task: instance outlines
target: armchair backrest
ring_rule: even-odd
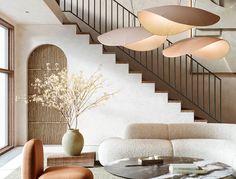
[[[22,179],[38,179],[39,176],[42,175],[44,169],[43,168],[43,146],[42,141],[35,139],[31,139],[24,145],[23,152],[23,161],[21,175],[22,175]]]

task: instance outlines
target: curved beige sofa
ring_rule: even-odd
[[[103,141],[99,147],[98,154],[99,160],[102,165],[106,165],[115,160],[125,158],[147,156],[153,155],[176,156],[195,157],[209,160],[222,162],[232,166],[236,170],[236,125],[230,124],[225,124],[190,123],[186,124],[132,124],[127,127],[125,135],[125,139],[117,138],[111,138]]]

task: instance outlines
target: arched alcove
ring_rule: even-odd
[[[28,139],[36,138],[42,140],[44,144],[61,144],[61,139],[66,130],[66,124],[64,120],[61,116],[59,112],[54,109],[43,107],[40,103],[30,102],[28,104]],[[54,45],[46,44],[47,45],[42,45],[33,50],[29,57],[28,62],[28,96],[36,93],[31,84],[34,82],[35,78],[43,79],[45,73],[49,75],[55,72],[55,64],[57,63],[60,69],[67,67],[67,60],[65,55],[63,51],[58,47]],[[47,63],[50,63],[50,70],[47,70]]]

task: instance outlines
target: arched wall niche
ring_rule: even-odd
[[[37,138],[42,140],[44,144],[61,144],[61,139],[66,130],[66,125],[65,121],[62,117],[59,112],[55,110],[50,108],[44,107],[40,104],[32,102],[28,102],[28,139]],[[44,44],[37,47],[33,50],[29,56],[28,61],[28,96],[36,93],[36,92],[31,85],[34,82],[35,78],[43,79],[44,75],[49,75],[55,72],[55,64],[58,64],[59,69],[67,68],[67,60],[65,55],[63,51],[58,47],[54,45],[50,44]],[[47,63],[51,64],[50,65],[50,70],[47,70]]]

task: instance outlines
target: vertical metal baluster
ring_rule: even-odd
[[[154,73],[154,69],[152,68],[154,68],[153,63],[153,49],[151,52],[151,68]]]
[[[124,16],[124,7],[123,10],[123,14],[122,12],[123,16],[123,22],[122,26],[124,27],[124,19],[125,21]]]
[[[93,18],[94,24],[93,25],[95,30],[97,29],[95,28],[96,26],[96,7],[95,6],[96,2],[95,1],[97,0],[94,0],[94,20]]]
[[[162,77],[164,81],[165,79],[165,73],[164,75],[165,71],[165,68],[164,70],[165,66],[165,61],[164,60],[165,58],[163,54],[162,56],[162,60],[163,58],[162,65],[162,74],[163,72]],[[165,46],[163,43],[162,49],[164,50]]]
[[[128,27],[130,27],[130,12],[128,12]]]
[[[182,57],[180,55],[180,92],[182,92]]]
[[[170,64],[170,58],[168,58],[168,81],[171,86],[171,81],[170,83],[171,79],[171,75]]]
[[[139,57],[141,58],[139,59],[141,64],[142,64],[141,55],[141,51]]]
[[[176,57],[174,57],[174,86],[176,89]]]
[[[186,85],[185,83],[186,92],[186,96],[188,96],[188,80],[187,75],[188,77],[187,69],[188,71],[188,65],[187,67],[188,63],[188,59],[186,54],[185,59],[185,69],[186,67],[185,72],[185,77],[186,75],[185,80]]]
[[[107,10],[107,0],[105,0],[105,32],[107,32],[107,13],[108,15]]]
[[[211,75],[209,71],[207,72],[209,73],[208,80],[208,86],[209,84],[208,91],[208,104],[209,110],[209,114],[211,114],[210,105],[211,107],[210,102],[210,88],[211,90],[210,85],[211,87],[210,83],[210,79]]]
[[[145,62],[146,67],[148,68],[148,63],[147,65],[148,59],[148,55],[146,50],[145,54],[146,52],[146,56],[144,57],[146,57]]]
[[[113,0],[111,0],[111,30],[113,30]]]
[[[117,2],[117,9],[116,7],[117,11],[116,9],[117,13],[117,29],[119,26],[119,16],[118,15],[119,11],[119,7]]]
[[[192,97],[192,101],[194,102],[194,93],[193,80],[194,75],[193,66],[193,61],[191,56],[191,91],[192,95],[191,93]]]
[[[205,74],[204,66],[203,68],[203,110],[205,107],[205,77],[204,79],[205,75],[204,72]]]
[[[133,14],[134,22],[134,27],[136,27],[136,18]]]
[[[222,84],[221,79],[219,79],[220,81],[220,123],[222,119]]]
[[[84,20],[84,8],[85,10],[84,5],[84,0],[82,0],[82,20]]]
[[[66,2],[65,1],[67,0],[64,0],[64,11],[66,11]]]
[[[70,9],[71,7],[71,12],[73,12],[72,0],[71,0],[71,4]]]
[[[216,77],[214,75],[214,112],[215,114],[214,115],[216,119]]]
[[[90,26],[90,0],[88,0],[88,23]]]
[[[79,9],[78,4],[78,0],[76,0],[76,14],[78,17],[78,7]]]
[[[199,106],[199,65],[197,62],[197,103]]]
[[[168,58],[168,82],[171,87],[171,82],[170,81],[171,79],[170,74],[171,76],[170,65],[170,58]],[[168,44],[169,47],[171,45],[169,41]]]
[[[102,6],[101,8],[102,3],[101,0],[100,1],[99,7],[100,11],[99,14],[100,12],[99,16],[100,15],[99,21],[100,33],[102,33],[102,25],[101,18],[102,20],[102,15],[101,10],[102,12]]]
[[[160,76],[159,72],[160,74],[159,63],[159,47],[157,50],[157,59],[156,57],[157,63],[157,72],[158,76]]]

